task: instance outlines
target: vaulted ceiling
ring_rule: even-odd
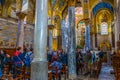
[[[56,16],[56,15],[60,17],[61,20],[67,12],[68,7],[69,3],[69,0],[48,0],[48,15],[51,16]],[[0,13],[1,17],[7,18],[9,17],[13,18],[17,18],[16,13],[16,1],[21,1],[23,0],[19,0],[0,0],[1,5],[0,8]],[[22,1],[24,2],[25,2],[23,6],[25,7],[23,8],[26,13],[27,13],[27,17],[28,17],[27,19],[28,23],[34,23],[35,17],[34,18],[35,14],[35,1],[37,0],[24,0]],[[76,5],[74,6],[81,6],[83,7],[85,1],[88,1],[89,9],[89,13],[92,13],[92,11],[96,5],[102,1],[108,3],[114,8],[115,4],[115,0],[73,0],[76,1]],[[28,4],[28,6],[25,5]],[[29,8],[26,8],[27,7]]]

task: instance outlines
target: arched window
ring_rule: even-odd
[[[101,35],[108,35],[108,24],[106,22],[102,22],[101,25]]]

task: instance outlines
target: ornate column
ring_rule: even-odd
[[[61,26],[62,30],[61,28],[62,32],[61,30],[62,40],[62,49],[65,51],[67,51],[67,46],[68,38],[67,40],[68,35],[67,32],[66,23],[64,19],[63,19],[61,24],[62,28]]]
[[[46,14],[48,14],[47,10],[48,12],[48,8],[47,6],[48,0],[36,0],[36,10],[35,25],[34,40],[34,57],[33,61],[31,65],[31,80],[48,80],[48,70],[47,55],[46,49],[47,43],[47,29],[48,25],[47,20],[48,15]]]
[[[74,3],[75,5],[75,0],[71,0],[70,2],[69,0],[69,5],[70,3],[68,10],[68,71],[69,79],[72,80],[76,80],[77,75],[76,74],[76,42],[75,38],[76,40],[75,36],[76,38],[75,33],[75,10]]]
[[[119,6],[117,6],[116,11],[115,26],[115,50],[117,50],[117,41],[119,40],[120,28],[120,11]],[[119,1],[117,5],[120,5],[120,1]]]
[[[18,28],[17,41],[16,46],[19,47],[17,46],[21,47],[22,52],[23,51],[24,37],[24,19],[26,15],[26,14],[21,12],[22,6],[22,4],[23,0],[16,0],[16,16],[18,16]]]
[[[18,17],[18,29],[17,42],[17,48],[18,46],[21,47],[22,52],[23,51],[24,39],[24,19],[26,15],[25,13],[19,12],[16,14]]]

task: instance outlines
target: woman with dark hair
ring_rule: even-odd
[[[22,67],[22,61],[23,63],[22,59],[21,55],[22,55],[21,51],[21,47],[18,47],[15,53],[14,54],[13,60],[14,64],[14,73],[13,77],[16,77],[17,73],[19,73],[17,74],[21,73],[16,71],[16,67]]]

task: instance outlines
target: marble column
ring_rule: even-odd
[[[62,49],[65,51],[67,51],[67,35],[68,37],[66,25],[66,22],[63,18],[61,25],[62,23],[62,28],[61,26],[62,30],[61,28],[62,32],[61,30],[62,40]]]
[[[72,80],[76,79],[77,75],[76,77],[76,42],[75,38],[76,40],[75,36],[76,38],[75,33],[75,7],[69,7],[68,10],[68,71],[69,79]]]
[[[116,9],[116,13],[115,24],[115,50],[117,50],[117,44],[116,44],[119,39],[120,27],[120,10],[118,9]]]
[[[24,19],[26,15],[25,13],[19,12],[16,14],[18,17],[18,28],[17,41],[17,47],[21,47],[21,51],[23,52],[24,38]]]
[[[47,17],[48,11],[47,13],[48,9],[48,5],[47,7],[48,3],[48,0],[36,0],[36,10],[35,21],[35,25],[34,40],[34,57],[33,61],[31,65],[31,80],[48,80],[48,69],[47,54],[46,50],[47,46],[47,23],[48,25],[47,20],[48,15]]]
[[[51,53],[52,51],[52,45],[53,41],[51,40],[53,40],[52,33],[52,29],[50,29],[49,32],[49,49]]]
[[[88,24],[88,48],[91,49],[91,39],[90,28],[90,24]]]

